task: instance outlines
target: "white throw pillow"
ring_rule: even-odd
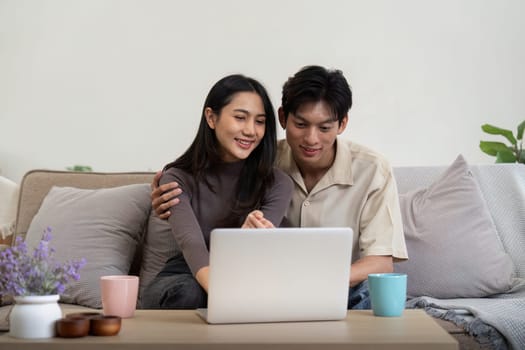
[[[19,186],[14,182],[4,177],[0,176],[0,238],[5,239],[9,236],[13,234],[14,230],[14,224],[16,216],[17,205]]]

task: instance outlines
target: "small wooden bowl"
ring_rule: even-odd
[[[90,319],[90,318],[103,315],[99,312],[75,312],[77,313],[72,313],[65,315],[65,318],[75,318],[82,317]]]
[[[106,316],[97,316],[90,318],[90,334],[97,336],[112,336],[118,334],[120,330],[121,326],[121,317],[108,315]]]
[[[56,322],[56,332],[58,337],[69,338],[83,337],[88,335],[90,328],[90,320],[85,317],[70,317],[68,318],[62,318]]]

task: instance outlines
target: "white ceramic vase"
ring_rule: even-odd
[[[55,322],[62,317],[62,313],[58,303],[59,295],[46,295],[42,296],[18,296],[14,297],[15,303],[9,315],[9,333],[12,337],[29,339],[44,338],[49,338],[55,336]]]

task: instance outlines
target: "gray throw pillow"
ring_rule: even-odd
[[[61,262],[85,258],[87,263],[80,271],[80,280],[72,284],[61,296],[60,302],[83,305],[94,308],[101,308],[99,278],[104,275],[121,275],[128,274],[137,247],[141,239],[150,210],[150,184],[135,184],[119,187],[90,190],[67,187],[52,187],[30,225],[26,238],[29,247],[34,247],[40,240],[45,229],[50,226],[52,238],[50,244],[55,250],[55,258]]]
[[[503,248],[488,209],[478,185],[471,172],[465,159],[460,155],[448,169],[427,188],[400,194],[400,204],[409,260],[395,264],[395,271],[408,273],[407,293],[409,297],[428,296],[439,298],[458,298],[481,297],[504,292],[510,289],[515,270],[512,261]]]
[[[179,248],[172,233],[170,225],[167,220],[160,219],[156,214],[154,210],[152,210],[149,217],[147,230],[144,239],[142,251],[142,261],[140,269],[139,295],[142,296],[143,292],[146,287],[162,269],[168,259],[178,253],[181,253]]]

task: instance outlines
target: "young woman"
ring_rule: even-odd
[[[276,152],[276,119],[271,102],[264,87],[256,80],[240,75],[230,75],[220,80],[212,87],[205,101],[197,135],[187,151],[179,158],[165,166],[160,184],[176,181],[182,191],[178,204],[170,208],[169,222],[180,250],[179,254],[169,259],[163,269],[146,289],[142,301],[144,308],[195,308],[206,307],[207,301],[209,253],[209,239],[211,230],[218,227],[240,227],[257,228],[278,226],[283,218],[291,197],[293,186],[288,176],[274,167]]]

